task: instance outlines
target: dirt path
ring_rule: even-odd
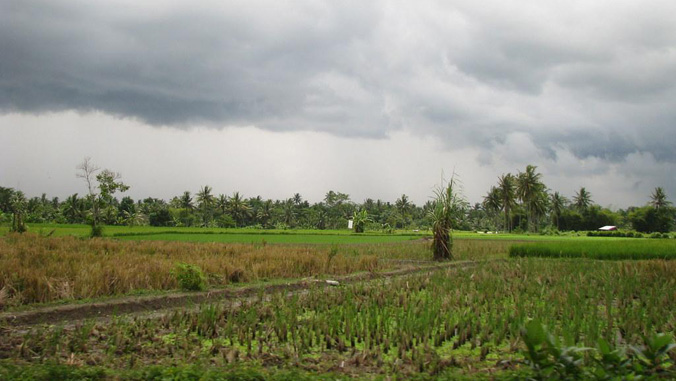
[[[308,289],[318,284],[322,285],[331,286],[327,281],[312,279],[305,279],[298,281],[280,284],[250,286],[239,288],[230,288],[211,290],[206,292],[174,293],[159,296],[127,297],[108,301],[83,304],[75,304],[38,308],[21,312],[8,312],[0,314],[0,326],[19,327],[47,323],[51,324],[66,321],[72,322],[87,319],[107,318],[113,316],[137,313],[148,313],[228,299],[242,299],[259,295],[260,293],[271,294],[284,291],[295,292]],[[478,262],[472,261],[459,261],[447,263],[410,265],[406,268],[380,273],[365,273],[333,278],[340,284],[348,284],[377,279],[390,278],[410,275],[416,273],[429,272],[453,268],[466,268],[475,266]]]

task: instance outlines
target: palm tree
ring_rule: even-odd
[[[580,187],[582,188],[577,192],[573,199],[575,206],[578,211],[582,213],[586,211],[593,202],[591,198],[591,195],[584,187]]]
[[[249,213],[250,208],[247,202],[242,197],[239,192],[234,192],[233,196],[229,198],[228,203],[228,210],[232,217],[235,221],[238,227],[241,227]]]
[[[515,186],[515,177],[509,173],[508,174],[500,176],[498,180],[498,189],[500,193],[501,204],[504,211],[505,219],[505,229],[509,232],[511,232],[511,209],[515,206],[516,202]]]
[[[556,225],[557,231],[559,228],[559,219],[564,209],[567,202],[566,198],[562,196],[559,192],[555,192],[551,197],[550,207],[550,211],[551,215],[554,219]]]
[[[404,194],[402,194],[401,198],[397,199],[395,203],[396,208],[399,214],[402,219],[404,225],[407,225],[408,221],[408,217],[410,214],[411,204],[408,197]]]
[[[284,222],[286,226],[290,227],[294,226],[294,224],[296,217],[296,213],[295,202],[293,198],[289,198],[283,204],[283,216]]]
[[[657,187],[652,194],[650,203],[654,208],[658,210],[665,207],[668,207],[672,202],[668,201],[664,190],[662,187]]]
[[[202,213],[203,221],[203,226],[208,227],[211,220],[212,214],[212,208],[215,202],[215,197],[211,194],[212,188],[206,185],[199,190],[197,194],[197,198],[198,206]]]
[[[85,212],[84,207],[82,200],[78,199],[78,194],[76,193],[66,198],[63,205],[63,214],[66,219],[69,223],[73,223],[80,222],[84,216]]]
[[[258,210],[256,217],[264,228],[267,228],[269,221],[272,217],[273,209],[273,205],[272,200],[267,199]]]
[[[499,211],[502,210],[502,202],[501,197],[500,190],[494,186],[492,186],[488,193],[484,198],[483,203],[482,202],[484,208],[489,214],[493,216],[497,216]]]
[[[13,214],[12,224],[9,230],[13,232],[23,233],[28,230],[24,222],[24,217],[26,210],[27,205],[27,201],[23,192],[19,191],[14,191],[10,199],[10,204],[11,210]]]
[[[527,165],[525,172],[520,172],[516,178],[516,194],[526,208],[526,213],[529,230],[531,225],[534,211],[533,210],[534,204],[538,198],[541,200],[540,194],[544,191],[544,184],[540,182],[541,174],[535,172],[537,167],[532,165]]]
[[[219,210],[223,215],[227,213],[228,205],[228,198],[224,194],[220,194],[217,198],[215,202],[216,208],[220,209]]]
[[[180,204],[179,204],[181,208],[188,210],[192,210],[194,208],[193,201],[193,200],[189,191],[185,191],[181,197],[179,199]]]
[[[543,185],[541,190],[536,194],[529,204],[530,211],[533,218],[533,226],[536,233],[539,229],[539,225],[540,217],[546,215],[549,205],[549,194]]]

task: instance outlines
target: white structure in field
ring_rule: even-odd
[[[617,230],[617,227],[615,226],[604,226],[600,228],[597,230],[604,231],[613,231]]]
[[[353,229],[353,220],[349,219],[351,220],[348,220],[348,229]]]

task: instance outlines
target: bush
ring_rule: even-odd
[[[175,269],[172,273],[177,279],[180,289],[187,291],[202,291],[206,289],[206,278],[200,268],[194,265],[182,263],[177,264]]]
[[[636,233],[632,231],[626,232],[617,230],[615,231],[588,231],[586,235],[589,237],[607,237],[620,238],[624,237],[629,238],[639,238],[643,236],[639,233]]]
[[[535,379],[558,379],[562,380],[581,379],[619,380],[630,379],[654,379],[658,378],[671,379],[676,375],[676,366],[671,355],[676,346],[670,334],[654,334],[648,337],[644,337],[644,345],[625,348],[619,347],[614,348],[603,339],[599,339],[598,349],[594,348],[571,346],[563,346],[538,320],[530,320],[522,329],[521,336],[527,349],[522,352],[526,363],[535,375]]]
[[[93,238],[102,237],[103,235],[103,226],[101,225],[93,225],[91,226],[90,237]]]

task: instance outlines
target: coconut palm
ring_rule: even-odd
[[[76,193],[68,197],[67,197],[62,206],[63,210],[62,212],[64,216],[69,223],[74,223],[79,222],[84,218],[85,212],[83,201],[80,199],[78,199],[78,194]]]
[[[249,214],[250,208],[247,202],[242,197],[239,192],[234,192],[233,196],[229,198],[228,203],[228,211],[232,217],[235,221],[238,227],[241,227]]]
[[[662,187],[657,187],[652,194],[650,203],[655,209],[659,209],[670,206],[671,202],[667,200],[666,193]]]
[[[511,211],[516,204],[516,182],[515,177],[509,173],[505,175],[504,174],[498,178],[498,189],[500,193],[501,204],[504,212],[505,220],[505,229],[511,232]]]
[[[525,172],[520,172],[516,178],[516,195],[526,208],[526,213],[529,230],[532,223],[535,211],[533,210],[536,206],[535,203],[539,203],[541,208],[541,202],[543,199],[541,194],[543,193],[545,188],[541,181],[541,174],[535,172],[537,167],[532,165],[527,165]]]
[[[530,213],[533,219],[533,226],[535,231],[538,231],[540,218],[546,215],[549,207],[549,203],[550,199],[549,194],[543,185],[540,191],[536,193],[534,197],[529,201],[529,207]]]
[[[13,232],[24,233],[27,229],[27,228],[24,222],[24,218],[26,211],[27,205],[27,201],[23,192],[19,191],[14,191],[10,198],[10,207],[13,215],[12,224],[9,230]]]
[[[283,204],[283,219],[286,226],[290,227],[294,226],[295,221],[296,217],[296,211],[295,202],[293,198],[288,198]]]
[[[591,198],[591,194],[587,191],[585,187],[581,187],[581,188],[575,195],[573,199],[575,207],[578,211],[582,213],[586,211],[593,202]]]
[[[203,226],[208,227],[211,221],[213,212],[212,209],[215,202],[215,197],[211,194],[212,188],[205,184],[198,192],[196,196],[197,197],[198,207],[202,214],[203,222]]]
[[[180,207],[187,210],[191,210],[194,208],[193,201],[191,194],[189,191],[185,191],[180,197],[179,199],[179,203]]]
[[[228,197],[223,194],[220,194],[216,199],[215,204],[216,208],[220,211],[221,214],[225,214],[227,213],[228,205]]]
[[[267,200],[263,202],[257,212],[256,217],[260,223],[264,228],[267,228],[270,220],[272,218],[273,210],[273,204],[272,200]]]
[[[549,210],[556,226],[557,230],[559,229],[559,219],[567,203],[567,199],[558,192],[554,192],[554,193],[551,197]]]
[[[484,208],[488,213],[490,215],[496,217],[502,208],[502,202],[500,193],[499,189],[494,186],[492,186],[488,193],[484,198],[482,204]]]

